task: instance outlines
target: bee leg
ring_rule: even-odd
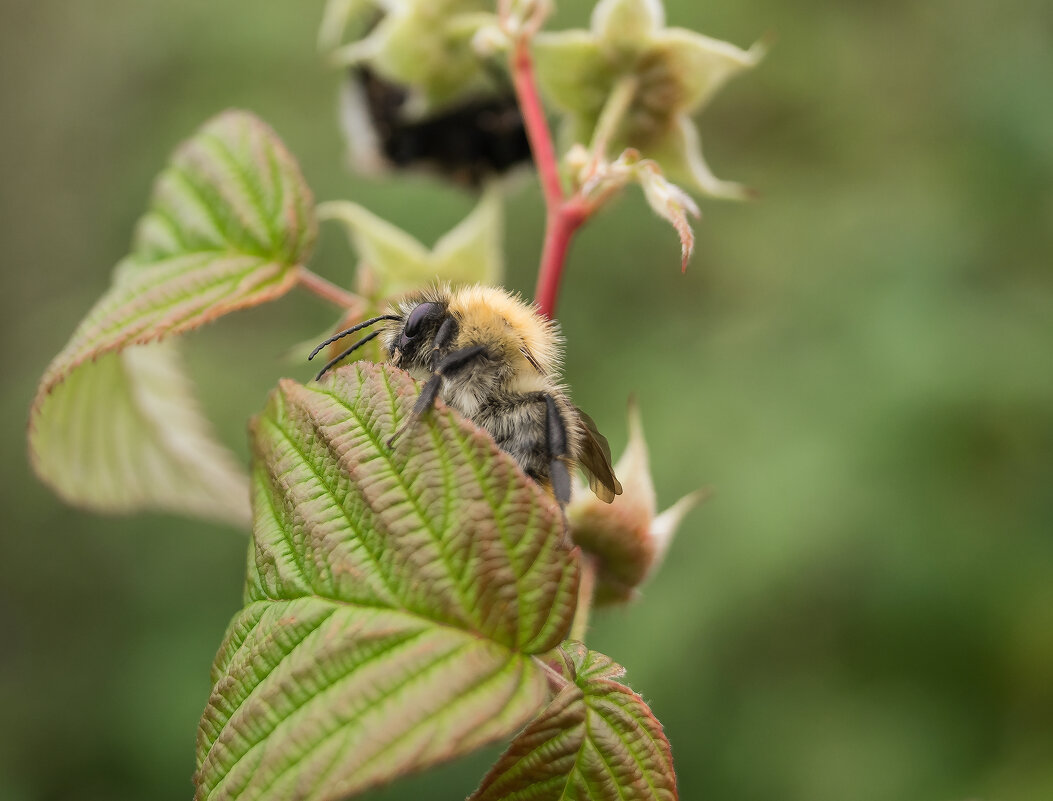
[[[447,348],[456,333],[457,327],[455,320],[448,316],[443,322],[438,331],[433,341],[430,366],[433,373],[438,373],[443,351]]]
[[[388,448],[392,447],[397,439],[415,424],[426,413],[431,409],[441,389],[444,377],[452,375],[469,365],[474,360],[485,354],[485,345],[475,345],[452,352],[438,360],[433,373],[425,383],[418,397],[410,416],[388,441]]]
[[[568,455],[567,434],[565,425],[552,396],[546,394],[544,398],[546,403],[546,423],[548,454],[550,459],[549,466],[549,478],[553,491],[554,496],[561,507],[565,505],[570,501],[571,493],[571,479],[565,459]]]

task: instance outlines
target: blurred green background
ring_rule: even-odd
[[[759,187],[764,200],[752,205],[704,203],[697,257],[681,277],[675,238],[634,193],[591,224],[574,247],[561,307],[573,394],[621,450],[626,396],[635,391],[642,407],[661,504],[704,484],[715,497],[687,520],[665,567],[634,606],[597,615],[589,643],[627,665],[629,681],[649,700],[672,740],[684,798],[722,801],[831,801],[974,798],[1033,801],[1053,799],[1053,7],[1046,0],[887,2],[670,1],[669,20],[745,46],[770,29],[780,38],[763,67],[730,85],[702,119],[707,156],[717,174]],[[336,76],[313,51],[322,1],[273,3],[197,0],[4,0],[0,27],[2,314],[2,546],[0,582],[0,800],[187,801],[196,725],[208,693],[208,666],[240,595],[247,539],[239,532],[163,516],[105,519],[66,508],[29,475],[23,429],[36,380],[107,283],[158,171],[175,145],[214,112],[231,105],[255,110],[287,140],[320,199],[353,198],[430,242],[468,212],[470,197],[426,179],[368,182],[346,173],[335,118]],[[188,339],[190,364],[226,440],[245,454],[245,423],[280,374],[307,379],[308,367],[281,361],[287,348],[324,330],[335,318],[316,299],[298,294],[272,305],[228,318]],[[539,193],[529,184],[508,205],[508,285],[530,292],[543,225]],[[490,754],[379,794],[385,798],[464,798],[484,771]],[[315,267],[346,284],[354,261],[340,233],[326,230]],[[563,0],[556,25],[584,24],[590,3]]]

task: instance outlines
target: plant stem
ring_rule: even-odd
[[[343,289],[324,278],[301,266],[297,272],[297,279],[300,286],[310,292],[342,309],[355,309],[362,305],[363,301],[358,295]]]
[[[541,313],[547,317],[552,318],[554,314],[567,255],[573,236],[589,217],[589,208],[576,196],[568,201],[562,202],[554,209],[550,209],[547,219],[545,240],[535,293],[535,300]]]
[[[553,139],[538,91],[528,39],[520,38],[514,42],[511,58],[511,73],[520,111],[544,194],[547,207],[550,211],[563,202],[563,193]]]
[[[539,94],[527,35],[514,41],[510,62],[511,72],[519,106],[546,203],[546,232],[535,293],[535,300],[542,314],[550,318],[554,316],[564,265],[573,235],[588,218],[592,208],[580,196],[566,197],[561,183],[558,161],[552,135]]]
[[[542,111],[532,124],[526,124],[543,187],[554,180],[555,191],[546,187],[547,220],[545,240],[535,293],[535,299],[541,313],[550,318],[554,315],[569,247],[575,233],[607,198],[602,195],[586,198],[580,189],[568,199],[562,195],[551,135]],[[607,158],[607,151],[634,99],[639,83],[635,76],[626,76],[616,84],[601,113],[591,143],[591,162],[585,176],[594,175]],[[529,87],[531,99],[538,97],[528,52],[524,64],[516,57],[517,86]],[[527,94],[520,92],[520,104],[526,102]],[[525,51],[525,45],[521,42],[517,45]],[[542,143],[540,147],[533,144],[536,140]],[[524,111],[524,120],[529,119]]]
[[[581,572],[577,607],[570,634],[570,639],[575,641],[584,642],[595,593],[597,577],[597,563],[595,557],[582,551],[581,556]]]

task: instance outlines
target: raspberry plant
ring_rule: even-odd
[[[111,285],[43,375],[30,415],[30,457],[39,476],[68,502],[106,513],[156,509],[252,527],[243,609],[234,616],[212,668],[212,691],[197,734],[196,799],[343,799],[498,741],[514,738],[471,799],[672,799],[677,795],[670,745],[647,704],[622,681],[623,668],[583,645],[591,606],[629,601],[659,563],[681,518],[700,499],[696,493],[657,515],[641,424],[633,409],[629,446],[616,468],[626,492],[608,507],[580,488],[565,515],[482,430],[441,405],[392,450],[384,443],[410,411],[418,388],[405,372],[364,361],[344,366],[315,383],[282,380],[250,427],[253,460],[247,472],[213,435],[179,361],[178,337],[224,314],[273,301],[297,287],[333,302],[341,326],[363,319],[406,292],[432,281],[500,282],[501,197],[511,183],[500,176],[531,153],[548,211],[536,296],[539,312],[553,317],[572,237],[609,200],[633,183],[680,235],[685,268],[695,243],[688,219],[699,212],[690,193],[741,199],[747,190],[715,178],[702,158],[694,115],[731,75],[754,65],[763,55],[666,25],[660,0],[600,0],[589,30],[546,31],[551,4],[542,0],[330,0],[318,39],[327,59],[346,72],[342,104],[353,164],[362,169],[426,169],[482,192],[477,210],[431,249],[349,200],[316,204],[294,157],[270,128],[247,111],[227,111],[207,123],[172,156]],[[354,288],[337,287],[308,269],[320,220],[344,225],[360,261]],[[562,117],[558,141],[550,131],[546,107]]]

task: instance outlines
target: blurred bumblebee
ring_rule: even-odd
[[[496,176],[503,175],[531,160],[531,152],[514,92],[506,79],[496,80],[490,90],[455,102],[424,115],[412,115],[410,90],[386,80],[368,67],[351,67],[341,94],[341,120],[352,166],[364,174],[377,174],[387,169],[425,169],[469,188],[479,189]]]
[[[437,397],[490,433],[500,448],[514,458],[526,473],[551,493],[562,506],[571,499],[571,471],[578,466],[586,473],[593,492],[609,504],[623,489],[612,471],[609,445],[589,416],[572,404],[559,380],[562,341],[555,324],[503,289],[478,285],[455,289],[439,286],[413,294],[392,311],[344,330],[318,346],[310,359],[329,344],[378,323],[385,323],[326,364],[318,378],[361,346],[380,335],[390,363],[425,381],[409,419],[389,441],[389,445],[433,406]]]

